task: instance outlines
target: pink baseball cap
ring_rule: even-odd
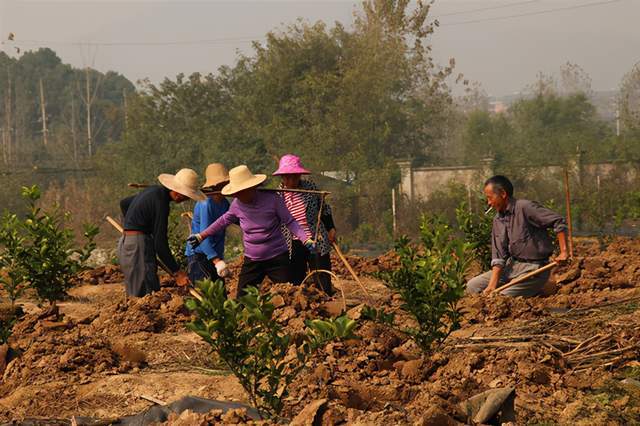
[[[311,172],[303,167],[300,159],[298,156],[291,154],[287,154],[282,156],[279,162],[279,166],[277,170],[273,173],[274,176],[278,175],[291,174],[311,174]]]

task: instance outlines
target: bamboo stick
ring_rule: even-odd
[[[332,245],[339,257],[354,279],[364,292],[370,303],[373,305],[373,300],[371,296],[366,288],[362,283],[349,263],[342,253],[338,245],[334,242]]]
[[[517,277],[506,284],[493,290],[493,292],[499,291],[500,292],[507,289],[512,287],[530,278],[538,275],[553,268],[559,264],[554,261],[542,267],[521,276]]]
[[[317,219],[316,227],[315,231],[314,240],[317,244],[318,239],[320,236],[319,231],[320,233],[320,227],[322,211],[323,207],[324,207],[325,195],[323,194],[321,198],[321,201]]]
[[[139,398],[144,399],[146,400],[162,406],[166,405],[166,402],[156,398],[149,396],[141,394],[140,393]]]
[[[276,188],[258,188],[259,191],[270,192],[283,192],[306,193],[310,193],[324,195],[328,195],[332,193],[325,191],[312,190],[298,189]],[[149,184],[136,183],[129,183],[128,186],[132,188],[146,188],[152,185]],[[215,191],[204,189],[201,191],[206,194],[221,194],[221,191]]]
[[[572,222],[571,214],[570,197],[569,178],[568,171],[569,170],[565,169],[564,177],[565,191],[565,197],[566,209],[568,228],[568,242],[569,258],[572,259],[573,257]]]
[[[338,283],[340,280],[336,274],[328,270],[321,269],[317,269],[312,271],[305,277],[301,283],[301,287],[313,274],[326,273],[333,277]],[[343,285],[344,284],[340,283],[339,288],[340,291],[342,296],[343,306],[343,312],[346,312],[347,308],[346,299],[344,291]]]

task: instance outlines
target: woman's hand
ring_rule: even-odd
[[[336,241],[336,230],[337,229],[333,228],[332,229],[328,231],[328,239],[331,244],[334,244]]]

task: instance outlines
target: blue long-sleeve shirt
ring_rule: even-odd
[[[229,202],[224,198],[220,203],[216,203],[213,199],[209,198],[205,201],[197,202],[194,208],[191,230],[192,233],[199,233],[203,231],[225,213],[229,210]],[[210,260],[216,258],[224,259],[225,230],[223,229],[206,239],[195,249],[195,253],[191,246],[187,243],[185,252],[186,256],[191,256],[196,253],[200,253],[206,255],[207,259]]]

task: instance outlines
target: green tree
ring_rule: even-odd
[[[288,387],[297,377],[315,351],[328,342],[334,340],[355,338],[353,332],[357,324],[345,316],[329,320],[308,320],[306,333],[297,336],[287,333],[273,318],[275,307],[271,302],[269,294],[262,294],[254,287],[249,287],[245,295],[236,300],[227,298],[224,282],[204,280],[196,283],[198,290],[191,293],[195,298],[186,300],[186,306],[194,313],[195,319],[186,326],[198,335],[212,347],[237,378],[247,393],[253,405],[266,417],[275,417],[282,411],[284,400],[288,394]]]
[[[32,51],[27,51],[17,58],[12,58],[0,51],[0,117],[4,127],[13,129],[11,136],[12,149],[11,162],[12,166],[56,165],[71,160],[75,160],[71,134],[72,127],[70,118],[72,103],[76,103],[74,109],[76,141],[81,147],[79,159],[86,157],[86,121],[84,117],[84,105],[81,98],[84,94],[86,77],[85,70],[76,69],[62,62],[55,52],[47,47]],[[109,141],[120,140],[123,129],[124,118],[123,105],[123,93],[134,93],[135,88],[131,82],[121,75],[114,72],[101,73],[95,70],[88,70],[93,85],[92,92],[95,96],[92,112],[93,139],[97,147]],[[48,132],[48,147],[43,146],[40,82],[42,81]]]
[[[12,302],[19,294],[19,285],[25,283],[36,290],[39,298],[54,303],[64,297],[74,275],[79,272],[95,247],[94,239],[98,232],[98,228],[94,226],[87,226],[84,233],[86,244],[81,248],[74,248],[74,236],[72,231],[64,227],[65,215],[56,209],[52,211],[44,211],[36,204],[42,194],[37,186],[23,188],[23,197],[28,201],[29,211],[23,221],[19,221],[15,215],[7,214],[2,218],[0,237],[0,258],[3,266],[15,268],[13,273],[9,275],[11,282],[3,283],[11,294]]]
[[[254,44],[254,54],[239,57],[234,66],[221,68],[216,74],[184,76],[155,85],[148,84],[130,99],[129,122],[124,143],[112,146],[99,159],[101,173],[124,184],[128,181],[146,181],[161,172],[189,165],[199,170],[214,159],[233,166],[243,162],[261,173],[274,170],[278,157],[290,151],[301,155],[306,165],[315,171],[340,171],[352,186],[353,198],[361,199],[359,222],[372,223],[378,235],[390,232],[390,190],[400,180],[395,164],[397,158],[422,157],[443,138],[442,128],[452,101],[444,80],[453,72],[453,61],[445,67],[437,67],[430,56],[430,38],[435,26],[428,20],[429,6],[419,3],[416,7],[409,0],[393,1],[365,1],[350,30],[338,23],[330,29],[323,23],[312,24],[299,22],[268,34],[264,44]]]
[[[619,96],[620,116],[622,123],[626,130],[640,136],[640,63],[637,63],[623,78],[621,83]]]
[[[403,300],[403,309],[411,314],[418,325],[402,330],[409,335],[423,351],[427,352],[431,350],[434,343],[442,342],[451,332],[459,327],[460,313],[457,308],[457,302],[463,296],[465,287],[464,275],[471,259],[471,244],[455,237],[453,229],[442,218],[423,216],[419,239],[414,245],[405,237],[401,238],[395,247],[400,259],[400,268],[383,275],[386,284],[399,293]],[[375,317],[392,321],[386,314],[376,314]]]

